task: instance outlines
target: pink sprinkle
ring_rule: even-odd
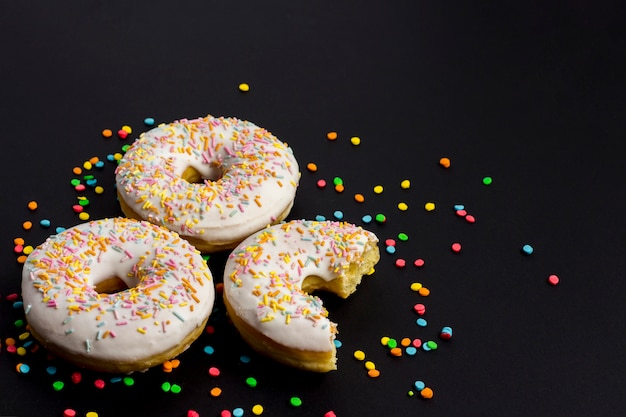
[[[76,411],[72,409],[65,409],[63,412],[63,417],[75,417],[76,415]]]
[[[197,411],[193,410],[188,410],[187,415],[187,417],[199,417],[200,415]]]
[[[18,294],[17,293],[13,293],[8,295],[7,294],[6,299],[9,301],[13,301],[17,300],[18,296]]]
[[[385,244],[387,246],[396,246],[396,241],[393,239],[386,239]]]
[[[324,417],[336,417],[336,415],[334,411],[329,411],[324,414]]]
[[[214,367],[210,367],[208,370],[208,374],[213,377],[216,377],[220,375],[220,371],[218,368]]]
[[[414,305],[414,310],[417,314],[421,315],[425,314],[426,310],[426,308],[424,304],[419,303]]]
[[[420,348],[422,346],[422,342],[421,339],[417,338],[412,341],[412,345],[416,348]]]
[[[467,215],[466,217],[465,215],[465,220],[469,223],[475,223],[475,217],[471,215]]]
[[[556,286],[559,282],[560,280],[558,276],[554,274],[553,274],[548,277],[548,283],[554,286]]]
[[[222,410],[220,414],[220,417],[232,417],[232,413],[228,410]]]
[[[456,253],[460,252],[462,248],[461,244],[457,242],[456,242],[451,245],[451,247],[452,251]]]
[[[466,210],[462,209],[456,211],[457,216],[463,217],[467,215],[467,214]]]
[[[77,384],[81,382],[82,378],[82,374],[79,372],[73,372],[71,376],[71,381],[75,384]]]
[[[407,262],[403,259],[400,258],[395,261],[395,263],[396,267],[401,268],[405,267],[406,263]]]
[[[423,259],[419,258],[414,261],[414,266],[419,267],[420,267],[424,266],[425,262]]]
[[[321,179],[317,181],[317,187],[320,188],[325,188],[326,186],[327,185],[325,180],[323,179]]]
[[[94,381],[94,383],[95,387],[99,389],[103,389],[105,385],[105,381],[101,379],[98,379]]]

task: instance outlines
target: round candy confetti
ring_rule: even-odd
[[[411,184],[410,181],[411,180],[406,179],[402,181],[401,180],[400,187],[403,189],[409,189]]]
[[[240,83],[238,87],[238,89],[242,92],[248,92],[250,88],[250,86],[246,83]]]
[[[295,407],[298,407],[302,405],[302,400],[298,397],[295,396],[290,398],[290,404]]]
[[[526,244],[522,246],[522,252],[526,255],[530,255],[532,254],[534,250],[532,246],[528,244]]]
[[[108,138],[112,137],[113,133],[112,130],[108,129],[103,129],[101,133],[103,137]]]
[[[451,339],[452,335],[452,331],[451,327],[446,326],[442,328],[440,332],[440,338],[444,340],[448,340]]]
[[[446,157],[442,157],[441,159],[440,157],[439,164],[444,168],[448,168],[450,167],[451,163],[450,159]]]
[[[424,207],[426,211],[433,211],[435,208],[435,203],[431,202],[427,202]]]
[[[425,262],[423,259],[419,258],[414,261],[414,266],[419,267],[420,267],[424,266]]]
[[[385,223],[386,221],[386,216],[383,214],[379,214],[381,213],[377,214],[376,214],[375,218],[376,222],[381,223]]]
[[[427,322],[426,320],[422,318],[418,318],[416,321],[416,324],[421,327],[425,327],[427,326]]]
[[[460,252],[462,249],[462,247],[460,243],[456,242],[451,245],[451,247],[452,251],[456,253]]]
[[[325,188],[327,184],[325,180],[323,179],[319,179],[316,184],[318,188]]]
[[[554,286],[556,286],[559,282],[560,280],[558,276],[554,274],[551,274],[548,278],[548,283]]]
[[[373,189],[374,193],[377,194],[381,194],[383,191],[383,186],[381,185],[376,185]]]
[[[491,185],[493,181],[492,177],[488,176],[485,176],[482,180],[482,181],[484,185]]]
[[[350,140],[352,144],[352,145],[356,146],[360,145],[361,141],[361,139],[359,137],[355,136],[353,138],[352,136]]]
[[[399,210],[404,211],[408,210],[408,205],[406,203],[402,202],[399,202],[397,206]]]
[[[146,117],[143,122],[145,126],[153,126],[155,123],[155,119],[151,117]]]
[[[63,417],[76,417],[76,411],[72,409],[65,409],[63,412]]]
[[[373,219],[371,215],[364,215],[361,219],[363,223],[368,224],[369,222],[370,224]]]
[[[424,304],[418,303],[419,304],[415,304],[413,308],[414,310],[417,314],[421,315],[425,314],[426,310],[426,308]]]
[[[38,203],[35,201],[30,201],[27,206],[28,206],[28,209],[32,211],[36,210],[38,207]]]
[[[364,352],[360,350],[356,350],[353,354],[354,358],[360,361],[364,360],[365,358],[365,354]]]
[[[342,220],[344,217],[344,215],[342,211],[340,210],[336,210],[335,212],[334,210],[333,216],[338,220]]]
[[[257,404],[253,406],[251,410],[254,415],[260,415],[262,414],[264,410],[262,405],[258,404]]]
[[[333,132],[328,132],[326,136],[327,136],[327,139],[332,141],[336,140],[338,136],[337,132],[331,131]]]
[[[213,377],[216,377],[220,375],[220,371],[218,368],[214,367],[210,367],[208,370],[208,374]]]
[[[64,383],[61,381],[56,381],[54,382],[53,382],[52,386],[55,391],[59,391],[63,389],[64,387]]]
[[[253,388],[257,386],[257,380],[253,377],[247,377],[245,381],[248,386]]]
[[[358,193],[354,195],[355,202],[356,201],[360,203],[361,203],[365,201],[364,196],[361,194]]]
[[[213,387],[209,392],[212,397],[218,397],[220,396],[222,392],[221,388],[217,387]]]
[[[319,169],[318,168],[316,164],[311,162],[312,163],[308,163],[306,167],[311,172],[315,172]]]
[[[425,399],[429,399],[433,398],[434,394],[433,390],[427,386],[420,391],[420,395]]]

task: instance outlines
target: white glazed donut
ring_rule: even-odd
[[[177,232],[202,252],[213,252],[232,248],[246,237],[270,224],[278,223],[287,216],[293,204],[300,176],[299,167],[291,149],[266,130],[250,122],[231,118],[208,116],[192,120],[182,120],[159,126],[142,134],[125,153],[116,171],[117,190],[122,210],[127,217],[146,220]]]
[[[92,221],[75,226],[49,238],[29,255],[24,265],[22,280],[22,296],[30,332],[52,353],[80,366],[99,371],[124,373],[147,369],[174,357],[186,349],[203,331],[214,304],[215,289],[211,272],[198,251],[175,233],[147,222],[121,218],[112,218]]]
[[[337,325],[328,319],[328,313],[319,298],[308,293],[318,289],[330,291],[344,298],[354,292],[363,275],[370,272],[379,259],[378,238],[372,233],[352,224],[341,222],[297,220],[268,227],[247,238],[231,253],[226,263],[224,275],[224,300],[229,316],[244,340],[256,350],[282,363],[310,371],[325,372],[336,369],[336,350],[334,342]]]

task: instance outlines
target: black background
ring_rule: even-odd
[[[0,3],[0,200],[4,221],[0,230],[0,416],[60,416],[71,407],[81,416],[92,410],[100,416],[186,416],[189,408],[211,417],[240,406],[248,417],[254,404],[263,404],[267,416],[320,416],[333,409],[337,416],[617,416],[626,413],[625,220],[623,144],[626,124],[626,15],[623,7],[592,1],[458,2],[428,1],[219,1],[137,2],[88,0],[54,2],[24,1]],[[360,224],[363,214],[385,213],[387,223],[366,225],[383,241],[405,231],[409,236],[393,256],[384,252],[376,270],[347,301],[322,294],[333,321],[339,322],[339,370],[322,376],[282,368],[251,353],[232,329],[218,303],[211,322],[217,332],[203,335],[181,358],[181,366],[169,375],[158,368],[134,376],[134,386],[110,382],[111,376],[83,372],[83,382],[74,386],[68,378],[75,369],[37,352],[20,357],[7,352],[5,341],[25,331],[14,323],[23,316],[6,297],[19,291],[21,266],[13,252],[13,238],[22,236],[30,246],[40,244],[55,227],[80,223],[72,208],[79,196],[88,196],[91,218],[118,215],[112,163],[94,173],[106,193],[78,193],[71,187],[72,169],[95,155],[104,160],[145,129],[144,117],[154,117],[158,123],[210,114],[239,117],[263,126],[291,145],[301,165],[302,179],[291,218],[332,217],[335,210],[343,210],[346,220]],[[437,339],[439,349],[393,359],[379,342],[382,337]],[[436,394],[428,401],[406,395],[415,380],[423,380]],[[378,379],[368,378],[362,364],[351,357],[360,348],[382,373]],[[102,138],[101,129],[117,130],[124,124],[134,128],[130,139]],[[417,327],[412,307],[417,301],[427,305],[428,327]],[[316,188],[317,179],[343,178],[345,192]],[[469,225],[453,213],[453,204],[462,203],[478,222]],[[432,290],[426,299],[408,289],[417,280]],[[219,282],[224,253],[208,261]],[[445,343],[436,336],[443,325],[453,327],[453,339]],[[180,395],[160,391],[164,380],[181,385]],[[554,272],[562,279],[558,286],[547,285],[546,278]],[[536,249],[531,257],[519,253],[526,242]],[[443,155],[453,162],[447,171],[437,164]],[[303,398],[299,409],[288,404],[291,395]],[[218,366],[222,375],[212,379],[205,369]],[[421,270],[410,265],[418,256],[427,262]],[[401,270],[393,265],[397,256],[410,263]],[[463,252],[451,253],[451,242],[462,242]],[[26,375],[15,371],[19,362],[32,368]],[[207,391],[218,385],[224,392],[214,399]],[[51,389],[57,379],[67,383],[62,392]],[[260,383],[252,389],[243,382],[250,375]],[[102,391],[92,385],[99,377],[108,382]],[[43,217],[52,220],[51,230],[38,226]],[[308,161],[319,165],[317,174],[306,171]],[[35,213],[26,209],[29,200],[39,201]],[[242,94],[236,86],[249,82],[251,91]],[[325,139],[327,131],[339,132],[335,142]],[[366,196],[362,205],[352,199],[355,192]],[[402,179],[411,179],[411,189],[400,189]],[[378,183],[386,188],[379,196],[371,191]],[[422,206],[434,201],[437,209],[428,213]],[[238,361],[241,354],[251,355],[250,365]],[[52,363],[59,371],[52,377],[45,371]],[[27,219],[36,225],[27,232],[21,227]],[[206,344],[216,348],[212,356],[202,352]],[[349,143],[352,135],[362,138],[359,147]],[[493,185],[482,185],[483,176],[493,176]],[[410,205],[404,213],[396,208],[399,201]]]

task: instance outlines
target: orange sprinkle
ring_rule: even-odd
[[[423,287],[418,290],[419,295],[424,296],[428,296],[430,294],[430,290],[427,288],[425,287]]]
[[[335,191],[340,193],[344,191],[345,190],[345,186],[344,188],[343,184],[338,184],[336,185],[335,186]]]
[[[358,193],[354,195],[355,202],[356,201],[360,203],[364,202],[364,196],[361,194]]]
[[[95,156],[94,156],[89,159],[89,162],[94,165],[100,161],[99,157]]]
[[[20,237],[16,237],[13,242],[14,242],[15,245],[23,245],[25,244],[25,240],[24,239]]]
[[[28,221],[24,221],[26,222],[23,222],[22,226],[24,230],[28,230],[32,228],[32,222]]]
[[[451,164],[451,163],[450,159],[446,157],[442,157],[439,161],[439,163],[442,167],[447,168],[449,168]]]
[[[433,390],[427,386],[420,391],[420,394],[423,398],[428,399],[429,399],[433,398],[434,394]]]
[[[217,397],[221,395],[222,391],[219,387],[215,387],[210,390],[210,395],[214,397]]]
[[[403,338],[400,343],[402,347],[408,347],[411,343],[412,342],[410,338]]]
[[[166,361],[162,363],[162,368],[164,372],[168,373],[172,372],[172,366],[170,361]]]
[[[32,211],[36,210],[38,207],[38,203],[35,201],[30,201],[28,204],[28,209]]]
[[[180,364],[180,360],[177,359],[173,359],[168,362],[170,362],[173,369],[174,369],[178,368]]]
[[[27,256],[25,255],[21,255],[17,257],[17,262],[21,264],[25,263],[25,262],[27,258]]]
[[[80,175],[82,173],[82,169],[79,167],[74,167],[72,171],[75,175]]]
[[[380,371],[376,369],[369,369],[367,373],[369,377],[374,378],[376,378],[380,376]]]
[[[315,163],[311,162],[307,164],[307,169],[312,172],[316,172],[318,169],[317,165]]]
[[[328,140],[336,140],[338,136],[337,133],[337,132],[332,131],[334,132],[328,132],[327,135]]]
[[[402,351],[399,347],[395,347],[390,350],[391,355],[394,356],[398,357],[402,355]]]
[[[5,341],[5,343],[7,346],[11,346],[15,345],[16,342],[15,339],[11,338],[7,338]]]
[[[106,129],[102,130],[102,136],[106,138],[108,138],[112,137],[113,133],[110,129]]]

